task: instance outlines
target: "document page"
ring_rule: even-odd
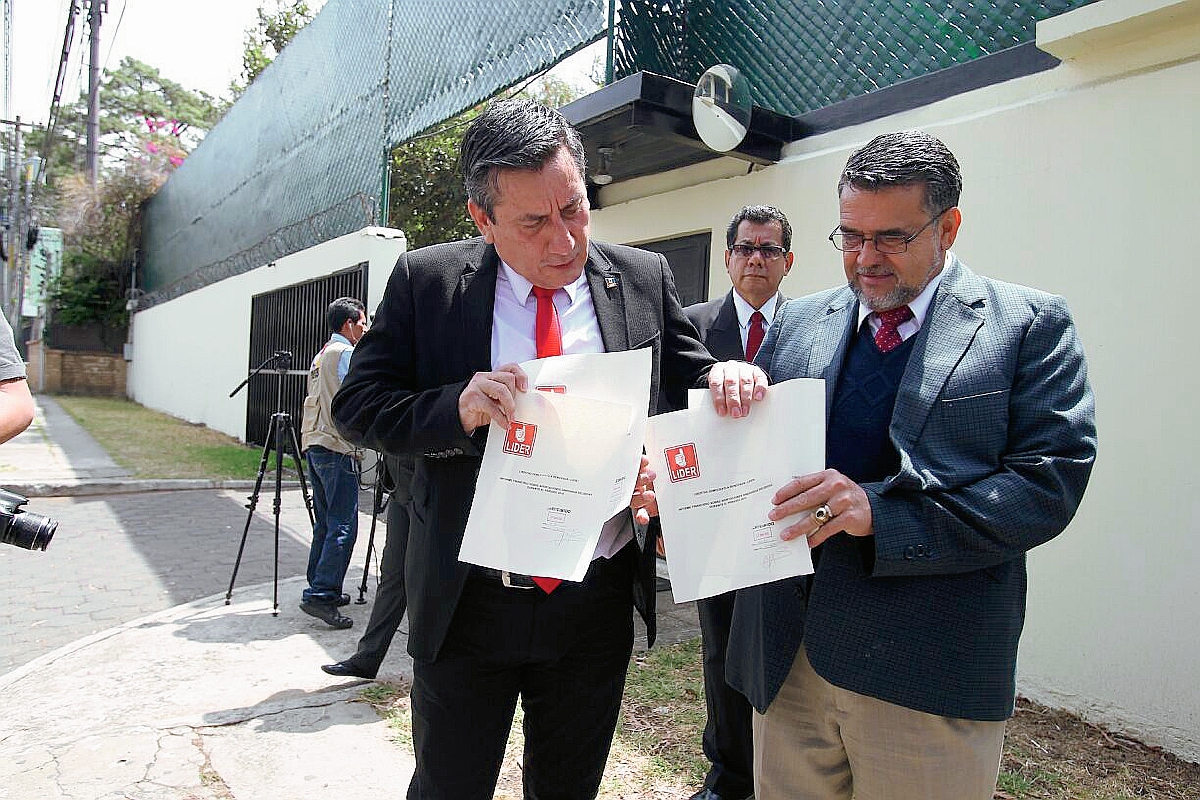
[[[649,399],[650,351],[642,350],[608,354],[569,355],[521,363],[530,379],[530,391],[518,394],[512,423],[508,430],[492,424],[459,557],[460,561],[520,573],[578,581],[585,576],[606,520],[627,508],[640,463]]]
[[[652,351],[648,347],[634,350],[597,354],[574,354],[534,360],[519,364],[529,378],[531,390],[535,390],[629,405],[630,409],[628,434],[641,444],[644,439],[649,407]],[[628,507],[640,464],[640,452],[624,483],[612,490],[615,498],[610,517]]]
[[[673,594],[677,603],[813,572],[811,555],[805,538],[782,542],[778,532],[799,519],[799,514],[774,523],[767,518],[774,492],[793,477],[824,469],[825,444],[825,394],[823,379],[797,379],[770,386],[763,401],[755,403],[746,419],[718,418],[707,390],[689,392],[689,409],[650,418],[645,443],[651,466],[657,476],[655,484]]]

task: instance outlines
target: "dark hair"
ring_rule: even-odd
[[[464,134],[460,149],[459,166],[469,198],[493,219],[494,206],[498,201],[498,171],[505,169],[538,171],[562,148],[566,147],[576,164],[581,178],[585,175],[586,167],[583,145],[577,132],[558,111],[524,98],[511,98],[491,103],[482,114],[472,121]]]
[[[360,315],[365,313],[365,305],[360,301],[351,297],[340,297],[329,304],[327,311],[327,320],[332,332],[339,333],[347,321],[357,321]]]
[[[838,184],[839,199],[846,184],[860,190],[875,191],[890,187],[923,184],[925,188],[924,208],[932,215],[958,205],[962,187],[960,168],[955,156],[939,139],[921,131],[905,131],[879,135],[849,157]]]
[[[742,221],[748,221],[758,224],[767,224],[771,222],[776,222],[780,225],[782,238],[782,245],[784,249],[790,251],[791,247],[792,229],[786,216],[778,209],[772,206],[762,205],[749,205],[742,208],[733,218],[728,226],[726,235],[727,249],[731,249],[736,241],[737,231]]]

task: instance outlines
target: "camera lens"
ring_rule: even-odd
[[[30,550],[40,550],[45,551],[55,533],[58,523],[51,518],[35,513],[25,512],[13,516],[6,530],[0,533],[0,542],[13,545]]]

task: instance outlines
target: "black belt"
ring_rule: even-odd
[[[637,557],[636,542],[630,541],[616,554],[611,558],[600,557],[593,560],[582,582],[586,584],[599,580],[608,580],[635,568]],[[469,576],[487,581],[497,581],[507,588],[520,589],[532,589],[539,588],[531,576],[477,565],[473,565]]]
[[[499,581],[506,588],[523,589],[532,589],[539,588],[530,576],[476,565],[472,567],[471,575]]]

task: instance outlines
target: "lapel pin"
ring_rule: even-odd
[[[617,288],[618,284],[618,277],[614,275],[606,275],[604,281],[606,289],[613,289]]]

